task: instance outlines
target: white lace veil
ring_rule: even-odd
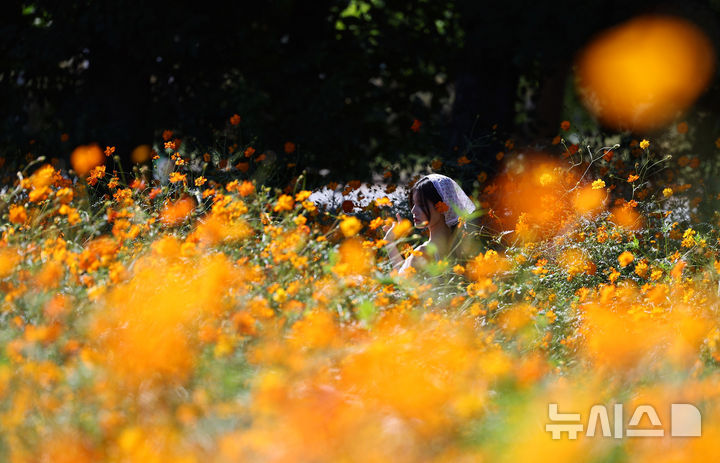
[[[475,209],[474,204],[457,183],[449,177],[439,174],[430,174],[425,176],[430,180],[441,197],[443,202],[450,208],[444,213],[446,225],[451,226],[457,224],[459,219],[458,214],[463,215],[472,213]]]

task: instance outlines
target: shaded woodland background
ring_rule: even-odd
[[[233,113],[242,116],[243,142],[281,153],[287,140],[297,144],[296,169],[308,169],[311,181],[369,179],[371,172],[389,165],[406,166],[419,159],[455,159],[461,151],[481,164],[492,160],[499,141],[489,136],[492,126],[521,143],[545,143],[555,135],[565,112],[574,56],[597,32],[644,12],[676,13],[698,24],[715,44],[719,43],[720,0],[671,2],[590,0],[576,1],[486,3],[470,0],[337,0],[238,2],[111,2],[87,1],[2,2],[0,8],[0,145],[6,158],[22,159],[28,151],[66,159],[75,146],[91,142],[114,146],[125,159],[136,145],[155,143],[166,128],[200,146],[215,143]],[[712,142],[720,131],[720,115],[704,118],[696,141],[699,156],[713,157]],[[711,112],[720,108],[720,90],[717,75],[712,84],[693,110]],[[422,124],[418,132],[409,129],[417,118]],[[330,170],[324,178],[316,174],[322,169]]]

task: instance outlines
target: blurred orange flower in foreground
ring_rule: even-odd
[[[530,161],[526,163],[511,163],[496,179],[492,184],[487,186],[484,190],[491,208],[495,211],[494,216],[500,223],[503,230],[515,230],[515,236],[531,241],[540,237],[554,234],[562,224],[562,217],[566,209],[571,206],[569,196],[565,196],[561,193],[577,182],[577,177],[573,172],[567,173],[557,160],[537,154],[530,157]]]
[[[655,128],[665,125],[690,106],[707,86],[715,69],[715,55],[712,44],[702,30],[689,21],[677,17],[652,15],[638,17],[604,32],[579,54],[577,63],[580,92],[586,106],[605,124],[619,129],[630,128],[641,131]]]
[[[333,272],[338,275],[352,275],[367,274],[372,268],[373,262],[373,258],[370,252],[362,246],[362,242],[356,237],[352,237],[343,242],[339,249],[339,260],[333,268]]]
[[[131,155],[131,161],[136,164],[140,164],[149,160],[152,156],[152,148],[146,144],[137,146],[132,152]]]
[[[363,225],[361,221],[354,216],[347,216],[349,217],[344,217],[340,224],[341,231],[345,237],[350,237],[355,235],[361,230]]]
[[[9,219],[11,223],[20,224],[24,223],[27,219],[26,209],[21,205],[11,205],[9,211]]]
[[[194,200],[189,197],[184,197],[174,202],[167,202],[162,211],[160,216],[160,220],[164,225],[172,226],[181,222],[191,213],[195,206]]]
[[[100,147],[96,144],[78,146],[73,152],[70,160],[74,170],[80,176],[86,175],[90,170],[99,165],[104,163],[105,157]]]

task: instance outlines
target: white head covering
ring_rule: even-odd
[[[433,185],[440,195],[443,202],[450,208],[444,213],[446,225],[450,226],[455,225],[458,221],[458,212],[462,215],[472,213],[475,209],[474,204],[457,183],[449,177],[439,174],[430,174],[425,176],[431,181]]]

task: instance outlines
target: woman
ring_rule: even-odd
[[[448,256],[454,249],[458,235],[461,231],[458,226],[459,220],[458,214],[462,215],[471,214],[476,207],[455,181],[446,176],[438,174],[431,174],[423,177],[416,182],[408,193],[408,199],[413,217],[414,223],[417,228],[427,228],[429,232],[429,240],[415,248],[413,252],[404,261],[395,244],[396,237],[394,231],[401,218],[398,212],[397,221],[392,226],[386,225],[383,229],[386,233],[384,239],[389,242],[386,246],[394,269],[399,269],[400,274],[405,273],[409,268],[418,269],[430,262],[436,262]]]

